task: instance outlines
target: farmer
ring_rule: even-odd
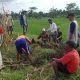
[[[53,58],[53,62],[52,60],[51,64],[53,67],[55,74],[55,80],[58,80],[58,71],[62,72],[66,74],[72,74],[76,72],[78,70],[79,66],[79,55],[76,49],[75,50],[76,46],[75,42],[71,41],[67,41],[65,47],[65,48],[67,52],[63,57],[59,59],[55,58]]]
[[[60,43],[61,43],[62,39],[62,31],[61,33],[60,28],[58,28],[57,31],[58,33],[57,38],[57,42]]]
[[[2,24],[0,24],[0,47],[2,45],[3,41],[4,29]]]
[[[55,34],[56,32],[57,34],[57,28],[58,28],[56,24],[53,22],[51,18],[49,18],[48,21],[50,25],[50,29],[49,27],[48,32],[50,32],[50,36],[54,39],[53,40],[55,39],[53,38]],[[54,34],[54,35],[53,36],[53,34]]]
[[[6,21],[7,31],[9,35],[12,35],[13,33],[13,25],[14,23],[11,15],[7,14],[6,15]]]
[[[21,57],[22,52],[24,51],[24,52],[26,56],[26,58],[27,56],[29,60],[32,61],[31,55],[29,49],[29,43],[31,43],[31,41],[27,36],[23,35],[22,35],[17,38],[15,43],[17,51],[17,60],[19,61]]]
[[[39,36],[39,37],[37,38],[42,40],[42,44],[45,45],[47,45],[49,42],[49,35],[45,29],[44,27],[42,30],[42,32]]]
[[[22,11],[20,17],[20,25],[22,26],[23,30],[23,34],[27,32],[28,24],[26,15],[27,11]]]
[[[74,13],[69,13],[67,17],[69,20],[70,21],[71,21],[69,29],[68,38],[68,40],[73,41],[77,44],[78,40],[78,24],[75,18],[75,17]]]

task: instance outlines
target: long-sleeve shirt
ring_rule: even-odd
[[[50,24],[50,28],[47,30],[53,33],[58,30],[56,29],[58,28],[56,24],[53,22],[54,23]]]
[[[24,15],[20,15],[20,24],[24,26],[28,25],[26,16]]]
[[[71,22],[69,30],[68,39],[69,40],[74,41],[76,44],[78,41],[78,24],[76,20],[75,20]]]

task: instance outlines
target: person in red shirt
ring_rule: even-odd
[[[0,23],[0,35],[4,34],[4,29],[2,25]]]
[[[78,70],[79,66],[79,55],[76,49],[76,45],[75,42],[71,41],[67,41],[65,47],[65,48],[67,52],[63,57],[59,59],[53,58],[53,62],[52,60],[51,64],[53,67],[55,74],[55,80],[58,80],[58,71],[68,74],[72,74],[76,72]]]
[[[3,41],[4,29],[2,24],[0,22],[0,47],[2,45]]]

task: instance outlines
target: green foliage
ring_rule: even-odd
[[[52,68],[48,68],[48,70],[46,71],[42,71],[44,72],[39,71],[35,72],[34,69],[34,68],[31,64],[30,66],[26,66],[19,68],[21,69],[13,70],[8,67],[7,66],[5,70],[4,68],[1,72],[0,70],[0,80],[26,80],[28,76],[29,75],[30,80],[52,80],[54,75],[54,70]],[[34,37],[36,39],[38,35],[41,32],[42,28],[46,28],[47,29],[49,28],[49,24],[48,23],[47,18],[38,19],[30,18],[28,19],[29,25],[29,26],[27,34],[29,36],[32,38]],[[53,49],[43,49],[39,47],[36,47],[34,50],[31,46],[31,53],[33,57],[33,59],[36,63],[36,61],[42,64],[35,65],[41,68],[43,66],[50,62],[51,59],[49,57],[52,53],[53,55]],[[69,25],[69,21],[64,17],[62,18],[54,18],[54,22],[60,27],[62,32],[63,32],[63,40],[66,40],[67,38],[68,29]],[[7,56],[7,57],[12,59],[12,60],[16,61],[16,49],[14,44],[13,44],[9,46],[9,51],[7,52],[6,53],[4,49],[1,49],[3,55]],[[60,73],[60,80],[80,80],[80,71],[79,69],[78,73],[68,76],[64,76],[66,75]],[[15,23],[14,26],[14,35],[12,36],[14,40],[15,40],[18,35],[22,34],[22,29],[20,25],[19,24],[19,20],[15,20],[14,23]],[[80,23],[79,18],[77,18],[79,24],[80,26]]]

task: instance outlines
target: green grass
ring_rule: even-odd
[[[28,28],[28,33],[27,34],[34,36],[35,34],[35,36],[39,35],[43,27],[44,28],[48,29],[49,28],[49,24],[47,20],[47,18],[42,18],[44,19],[29,19],[28,22],[29,27]],[[63,33],[63,39],[66,40],[67,38],[68,30],[69,26],[69,22],[70,23],[67,18],[56,18],[53,20],[57,25],[57,27],[58,25]],[[15,20],[14,31],[14,32],[21,33],[22,33],[22,29],[20,25],[19,24],[19,20]],[[80,22],[78,17],[77,20],[80,26]],[[80,31],[80,28],[79,29]]]
[[[31,74],[31,79],[29,80],[44,80],[44,78],[49,77],[45,80],[52,80],[50,79],[54,76],[54,72],[52,68],[50,68],[46,71],[42,73],[42,79],[40,76],[40,72],[33,72],[33,68],[30,64],[30,66],[24,67],[22,67],[16,70],[11,69],[8,67],[0,72],[0,80],[26,80],[27,74]],[[48,23],[47,18],[42,18],[44,19],[28,19],[28,21],[29,25],[27,34],[31,37],[35,37],[36,38],[40,33],[43,27],[44,28],[48,29],[49,28],[49,24]],[[44,59],[44,64],[46,64],[50,61],[47,60],[47,56],[44,55],[48,55],[53,53],[53,50],[49,49],[46,49],[36,48],[37,49],[32,50],[34,49],[31,49],[32,54],[34,58],[42,56],[43,61]],[[63,39],[66,40],[67,38],[67,36],[69,25],[70,22],[65,18],[55,18],[54,21],[61,29],[61,30],[63,33]],[[9,48],[10,50],[7,52],[6,53],[4,49],[0,49],[2,50],[2,54],[7,56],[8,57],[12,58],[15,62],[16,60],[16,50],[14,46],[15,45],[13,45],[9,46]],[[14,23],[14,35],[15,39],[18,35],[18,34],[22,34],[22,29],[20,25],[19,24],[19,20],[15,20]],[[67,76],[65,77],[62,73],[61,75],[60,80],[80,80],[80,70],[79,72],[75,74],[68,77]],[[80,26],[80,22],[79,17],[77,20]]]

